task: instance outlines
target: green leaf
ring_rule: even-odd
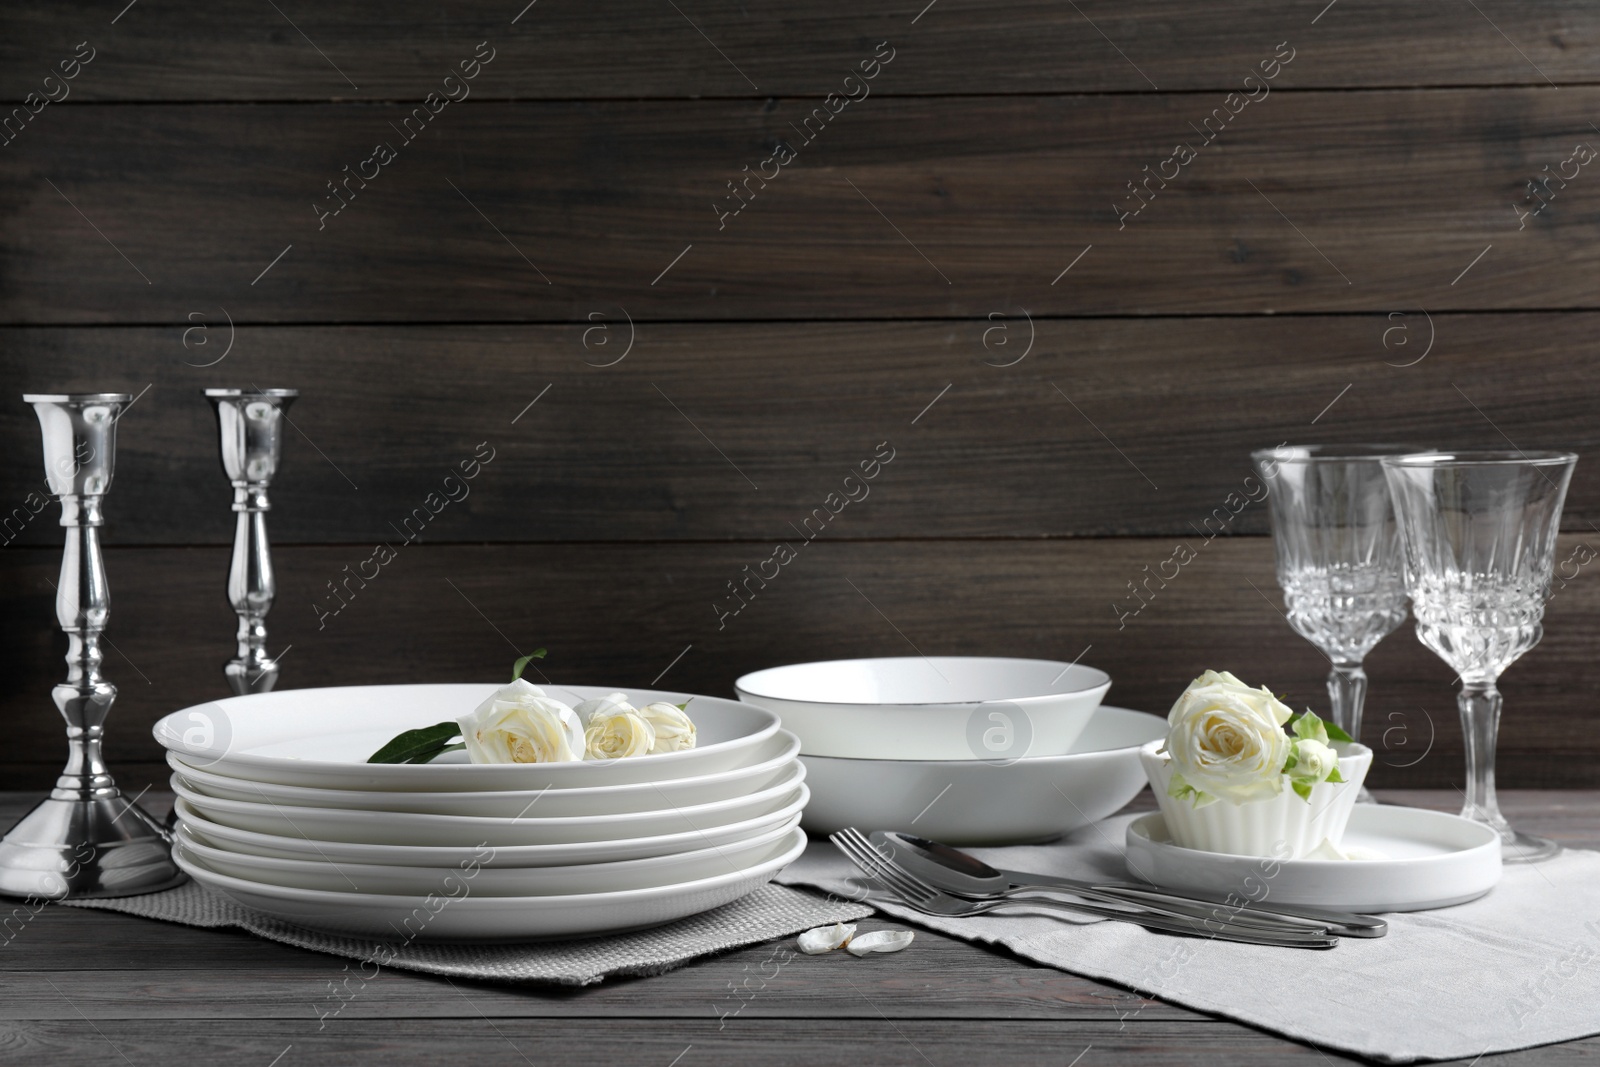
[[[1297,766],[1298,762],[1298,758],[1295,752],[1291,749],[1290,753],[1283,768],[1283,773],[1287,774]]]
[[[368,763],[399,763],[410,762],[416,757],[427,754],[430,759],[441,751],[454,738],[461,735],[461,727],[457,722],[449,721],[432,726],[405,731],[387,743],[369,758]]]
[[[466,746],[464,742],[450,744],[433,751],[425,752],[404,762],[415,764],[427,763],[447,752],[464,750]]]
[[[1324,725],[1326,732],[1330,741],[1343,742],[1349,743],[1354,740],[1347,732],[1332,722],[1325,722]]]
[[[686,712],[687,706],[691,702],[693,698],[691,696],[690,700],[684,702],[675,706],[680,710]]]
[[[514,663],[512,682],[520,679],[530,661],[536,659],[545,659],[548,650],[539,647],[534,653],[520,657]]]
[[[1291,786],[1295,793],[1304,800],[1309,803],[1312,790],[1312,783],[1302,780],[1292,780]]]
[[[1323,721],[1310,710],[1291,718],[1286,724],[1297,738],[1313,740],[1325,743],[1329,735]]]
[[[1342,776],[1338,768],[1334,767],[1326,780],[1331,784],[1342,784],[1346,781]]]

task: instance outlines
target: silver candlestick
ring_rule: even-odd
[[[132,397],[126,394],[78,394],[74,395],[25,395],[24,401],[34,406],[42,429],[48,487],[61,503],[60,525],[67,531],[56,601],[57,619],[69,638],[67,680],[52,689],[53,700],[68,724],[69,760],[50,795],[12,827],[0,843],[0,894],[45,898],[126,896],[168,887],[185,879],[171,859],[168,837],[144,811],[123,798],[101,756],[102,726],[118,690],[101,676],[100,636],[109,615],[109,593],[98,531],[103,522],[101,504],[113,477],[116,421]]]
[[[276,586],[266,529],[266,513],[270,508],[267,490],[280,462],[284,413],[299,393],[292,389],[206,389],[218,419],[222,466],[234,489],[233,511],[237,514],[234,543],[227,588],[228,599],[238,617],[237,654],[224,668],[230,687],[237,696],[272,690],[279,677],[279,665],[266,651],[265,618],[275,598]]]

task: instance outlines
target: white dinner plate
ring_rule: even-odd
[[[415,896],[456,893],[466,883],[477,896],[542,896],[642,889],[709,877],[755,864],[788,847],[788,839],[799,818],[793,815],[786,822],[743,841],[664,856],[615,862],[529,868],[493,868],[469,861],[453,867],[422,867],[337,863],[320,860],[295,860],[242,854],[206,845],[192,827],[178,827],[178,847],[216,872],[249,881],[293,888]]]
[[[812,833],[825,835],[851,825],[866,830],[909,830],[952,845],[993,845],[1051,840],[1117,812],[1145,787],[1147,780],[1137,752],[1142,744],[1166,734],[1167,722],[1158,716],[1101,705],[1067,755],[991,761],[920,761],[885,759],[855,759],[802,755],[812,796],[801,824]]]
[[[608,862],[666,855],[738,842],[771,829],[798,815],[810,794],[803,785],[795,798],[776,811],[739,822],[660,836],[546,845],[497,846],[487,860],[478,860],[484,867],[537,867]],[[208,821],[180,798],[174,802],[180,825],[194,830],[205,843],[234,852],[297,859],[313,859],[338,863],[362,863],[395,866],[454,867],[483,854],[477,842],[466,846],[409,846],[322,841],[259,833]]]
[[[803,787],[805,768],[796,761],[779,782],[751,795],[711,803],[607,815],[540,818],[537,802],[521,817],[495,818],[287,806],[207,797],[186,787],[175,773],[172,777],[173,791],[193,809],[215,822],[263,833],[357,843],[438,846],[443,845],[534,845],[600,841],[665,835],[724,825],[773,812],[787,805]]]
[[[156,740],[191,766],[227,776],[279,784],[338,789],[458,792],[481,790],[535,790],[665,781],[734,769],[748,763],[750,752],[778,730],[777,714],[740,702],[682,693],[613,686],[541,686],[550,695],[572,704],[621,690],[637,705],[653,702],[689,703],[688,712],[698,731],[694,749],[622,759],[533,764],[470,764],[464,752],[448,753],[429,764],[369,764],[365,760],[399,733],[467,715],[500,686],[493,684],[430,684],[300,689],[232,697],[174,712],[159,720],[153,730]]]
[[[241,904],[294,925],[341,934],[377,938],[396,945],[415,940],[520,941],[591,936],[657,926],[721,906],[754,891],[802,853],[808,841],[803,831],[795,827],[778,853],[748,867],[703,878],[658,887],[605,893],[525,897],[474,896],[469,882],[456,896],[413,896],[321,891],[268,885],[219,874],[180,849],[174,854],[175,863],[195,880]]]
[[[796,736],[780,730],[749,752],[750,765],[720,772],[667,781],[542,790],[435,792],[362,791],[273,784],[234,778],[191,767],[174,753],[167,753],[167,762],[192,791],[214,798],[297,807],[319,807],[459,816],[511,818],[524,814],[541,818],[615,814],[714,802],[750,795],[776,784],[786,776],[800,745]]]
[[[1417,911],[1464,903],[1490,892],[1501,876],[1501,842],[1493,829],[1456,815],[1420,809],[1365,803],[1354,808],[1340,847],[1348,853],[1385,858],[1279,860],[1189,850],[1173,844],[1160,813],[1150,813],[1130,823],[1125,837],[1128,871],[1138,878],[1166,888],[1236,895],[1246,899],[1365,912]]]

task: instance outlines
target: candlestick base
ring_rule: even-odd
[[[0,842],[0,895],[51,900],[130,896],[174,887],[187,879],[172,860],[167,838],[154,819],[137,806],[125,800],[113,787],[111,794],[87,799],[48,797],[15,824]]]

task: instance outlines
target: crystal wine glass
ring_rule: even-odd
[[[1500,832],[1505,862],[1542,860],[1559,852],[1558,844],[1514,831],[1499,811],[1494,784],[1495,747],[1502,702],[1496,683],[1503,670],[1541,640],[1543,607],[1549,596],[1561,510],[1577,455],[1566,452],[1480,451],[1391,456],[1383,461],[1402,536],[1418,639],[1457,671],[1463,686],[1458,697],[1466,749],[1467,779],[1463,816],[1487,824]]]
[[[1358,742],[1368,681],[1362,663],[1372,648],[1404,621],[1407,611],[1400,543],[1381,459],[1387,456],[1416,450],[1402,445],[1282,446],[1253,452],[1254,462],[1267,487],[1278,575],[1291,627],[1323,652],[1332,665],[1327,682],[1332,720]],[[1359,799],[1370,804],[1373,798],[1363,786]]]

